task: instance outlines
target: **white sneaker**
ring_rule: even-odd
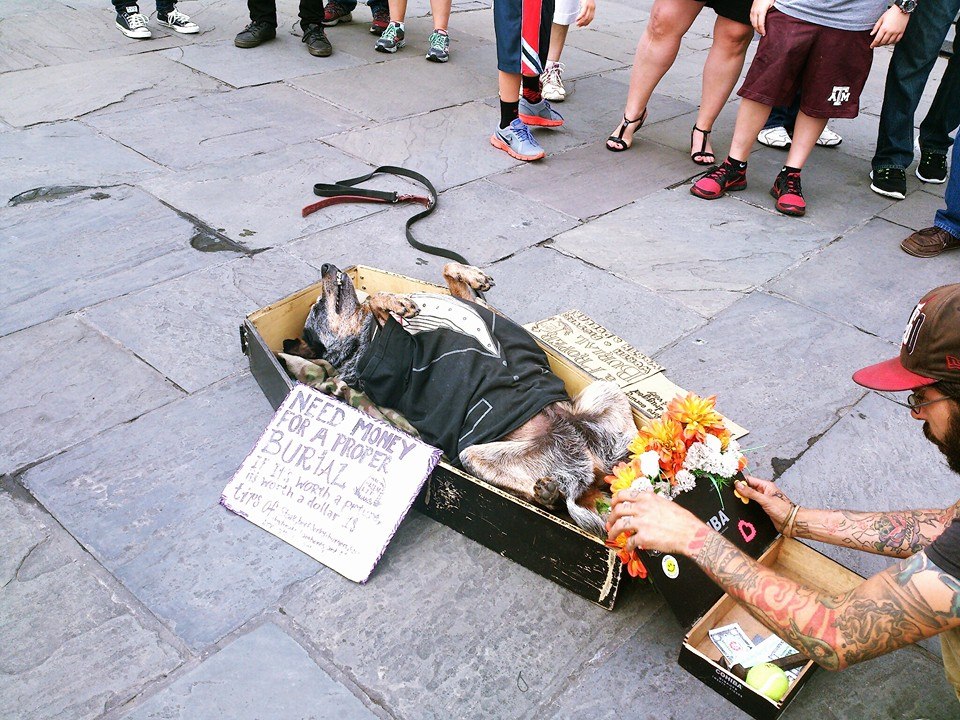
[[[842,137],[828,127],[825,127],[817,141],[816,145],[823,147],[835,147],[842,143]]]
[[[189,16],[185,15],[175,8],[165,15],[158,11],[157,16],[157,21],[159,25],[168,27],[179,33],[186,34],[191,34],[198,33],[200,29],[198,25],[190,20]]]
[[[780,149],[789,148],[792,143],[792,139],[783,126],[762,129],[757,137],[758,142],[768,147]]]
[[[151,32],[146,25],[147,21],[146,15],[141,14],[137,5],[131,5],[123,8],[116,16],[116,26],[122,33],[128,37],[138,39],[147,39],[151,37]]]
[[[563,102],[566,97],[566,91],[562,82],[562,73],[565,68],[563,63],[557,62],[549,65],[541,76],[541,93],[544,98],[552,102]]]

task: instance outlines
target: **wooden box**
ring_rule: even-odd
[[[415,507],[425,514],[546,578],[608,609],[612,609],[620,586],[622,566],[618,556],[599,539],[581,530],[565,515],[555,514],[533,505],[441,461],[425,485]],[[284,339],[300,337],[309,309],[318,296],[320,287],[318,283],[254,312],[240,326],[241,348],[248,358],[252,373],[274,408],[280,404],[294,384],[273,353],[281,351]],[[448,292],[447,288],[368,267],[356,266],[345,271],[359,291],[367,292]],[[549,348],[544,347],[552,368],[564,382],[573,396],[593,381],[592,377]]]

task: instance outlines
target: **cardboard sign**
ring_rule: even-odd
[[[351,580],[365,582],[440,457],[440,451],[321,392],[300,384],[293,388],[221,496],[220,504],[268,531]]]

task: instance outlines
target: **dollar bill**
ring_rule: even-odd
[[[710,630],[708,634],[711,640],[730,665],[736,664],[739,656],[754,648],[754,644],[749,638],[737,622]]]
[[[797,652],[794,648],[776,635],[771,635],[737,658],[737,662],[747,669],[761,663],[767,662],[793,654]],[[796,679],[803,667],[785,671],[791,682]]]

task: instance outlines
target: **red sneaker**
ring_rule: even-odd
[[[803,216],[807,207],[802,194],[800,176],[800,172],[788,173],[782,170],[777,177],[770,193],[776,200],[775,206],[777,211],[790,216]]]
[[[329,0],[324,8],[324,17],[322,23],[325,26],[334,26],[338,24],[351,22],[352,18],[352,9],[349,9],[344,5],[334,0]]]
[[[716,170],[700,178],[690,189],[691,194],[701,198],[710,200],[720,198],[728,192],[744,190],[747,186],[745,170],[740,170],[728,161],[724,161]]]
[[[378,2],[370,5],[372,19],[370,29],[371,34],[381,35],[390,22],[390,16],[388,4],[385,0],[384,2]]]

